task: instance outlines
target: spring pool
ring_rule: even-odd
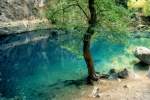
[[[86,66],[84,61],[82,57],[80,57],[61,46],[60,47],[60,42],[67,44],[75,45],[75,41],[81,41],[81,40],[76,39],[73,42],[72,39],[73,37],[62,31],[57,32],[57,31],[54,32],[50,30],[37,30],[39,31],[26,32],[19,34],[12,35],[6,36],[1,36],[0,39],[0,99],[9,100],[10,98],[16,100],[66,100],[70,98],[73,98],[81,93],[78,91],[86,87],[83,80],[86,78],[87,74]],[[119,43],[115,44],[105,40],[106,39],[101,39],[93,43],[91,49],[92,54],[94,58],[95,67],[96,71],[102,73],[106,73],[109,69],[114,68],[118,69],[127,68],[132,68],[134,63],[137,59],[134,56],[132,52],[136,46],[143,46],[150,47],[149,38],[135,38],[128,41],[128,44],[124,45]],[[79,49],[78,53],[82,56],[82,42],[79,45]]]

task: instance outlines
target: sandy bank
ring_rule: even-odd
[[[96,85],[92,87],[92,89],[87,90],[89,91],[84,91],[85,93],[80,97],[75,100],[150,100],[150,79],[145,76],[145,75],[141,76],[137,76],[137,77],[133,79],[134,78],[129,78],[129,79],[114,81],[116,80],[109,81],[111,80],[100,80],[100,81],[96,83]],[[96,96],[94,95],[96,91],[96,89],[99,89],[98,96]]]

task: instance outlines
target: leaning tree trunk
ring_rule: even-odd
[[[88,23],[89,24],[86,34],[84,34],[83,43],[83,54],[85,61],[87,65],[88,70],[89,78],[93,80],[97,80],[95,72],[94,65],[91,53],[90,52],[90,44],[92,36],[94,33],[94,29],[96,24],[96,20],[97,20],[95,7],[95,3],[94,1],[96,0],[88,0],[88,8],[90,13],[90,17]]]

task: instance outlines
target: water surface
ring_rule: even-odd
[[[26,32],[21,34],[1,37],[0,42],[0,90],[1,98],[18,98],[21,100],[56,100],[65,98],[64,100],[70,98],[68,97],[72,98],[76,95],[73,94],[80,94],[78,91],[83,89],[83,87],[86,87],[84,81],[87,75],[87,71],[85,62],[84,62],[83,58],[71,52],[70,50],[66,49],[59,44],[63,42],[63,43],[67,44],[76,45],[76,41],[81,42],[79,45],[79,49],[78,53],[82,56],[82,41],[73,37],[73,36],[64,31],[60,31],[54,30],[56,31],[46,30],[38,30],[40,31]],[[149,42],[150,38],[133,38],[135,39],[130,39],[126,45],[119,43],[112,43],[109,41],[104,40],[106,39],[101,39],[93,43],[91,49],[92,54],[94,58],[95,67],[98,72],[102,73],[106,73],[109,69],[114,68],[118,69],[127,68],[133,69],[134,65],[138,60],[133,56],[133,50],[138,46],[143,46],[150,47]],[[71,40],[74,39],[75,41]]]

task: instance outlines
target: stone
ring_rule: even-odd
[[[119,83],[120,81],[121,83],[121,79],[117,79]]]
[[[118,73],[118,78],[124,79],[128,77],[129,75],[129,73],[127,69],[125,67],[125,69],[119,72]]]
[[[117,73],[116,72],[116,70],[114,69],[110,69],[109,74]]]
[[[96,98],[100,98],[100,93],[98,93],[97,95],[96,93]]]
[[[113,80],[113,79],[117,79],[118,77],[117,73],[115,69],[110,69],[109,74],[109,75],[108,79]]]
[[[112,73],[114,74],[110,74],[108,79],[111,80],[117,80],[118,78],[118,74],[116,73]]]
[[[93,91],[92,92],[91,97],[98,98],[100,97],[100,89],[98,87],[94,87]]]
[[[42,7],[46,6],[47,3],[46,0],[0,0],[0,21],[5,22],[5,21],[16,20],[21,20],[35,17],[39,17],[41,8]]]
[[[100,77],[98,78],[103,79],[108,79],[109,77],[109,75],[107,74],[100,74]]]
[[[123,88],[128,88],[128,86],[126,85],[124,85]]]
[[[137,47],[134,52],[134,55],[142,62],[146,64],[150,64],[150,49],[149,49],[145,47]]]

